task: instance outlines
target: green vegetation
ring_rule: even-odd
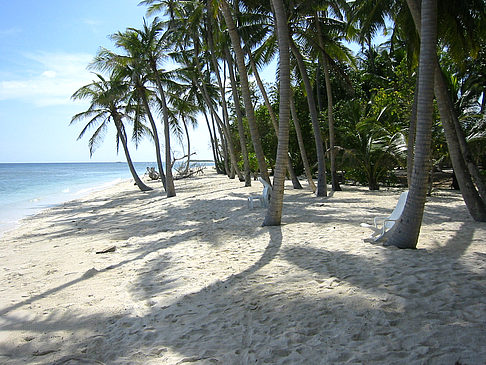
[[[162,162],[164,153],[166,166],[171,162],[171,134],[188,140],[187,167],[191,154],[187,125],[203,117],[209,130],[214,160],[218,172],[251,184],[250,175],[258,173],[269,182],[269,170],[274,174],[272,199],[264,225],[280,225],[284,178],[289,175],[296,188],[301,188],[296,176],[305,174],[311,190],[318,196],[326,196],[328,180],[333,190],[341,190],[340,183],[350,181],[368,186],[371,191],[390,184],[408,185],[412,203],[406,206],[404,213],[415,217],[412,221],[413,228],[399,225],[398,231],[408,232],[411,238],[392,236],[391,243],[401,247],[415,247],[431,169],[452,169],[472,217],[480,221],[486,221],[486,190],[484,180],[486,138],[486,52],[479,46],[484,44],[486,31],[486,3],[473,0],[459,2],[428,0],[346,2],[342,0],[288,2],[280,0],[258,2],[219,0],[198,1],[144,0],[140,4],[147,6],[147,16],[160,15],[144,23],[143,29],[127,29],[112,36],[117,53],[103,48],[90,66],[123,83],[126,89],[118,116],[132,124],[135,142],[144,137],[152,138],[167,197],[176,195],[170,168],[163,175]],[[279,59],[277,83],[270,85],[261,84],[259,71],[275,57]],[[389,36],[384,44],[375,44],[372,40],[381,31]],[[163,127],[165,153],[158,139],[158,127]],[[353,55],[349,47],[352,41],[362,50]],[[94,150],[96,138],[91,138],[89,147]],[[177,66],[165,69],[167,60]]]

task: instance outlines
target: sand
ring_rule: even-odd
[[[130,181],[47,210],[24,220],[19,228],[0,237],[0,364],[413,364],[486,364],[486,224],[471,220],[459,193],[451,191],[436,191],[428,200],[417,250],[401,250],[363,242],[372,232],[359,224],[391,212],[400,193],[399,188],[371,192],[361,187],[347,186],[327,199],[314,197],[309,191],[286,188],[283,223],[280,227],[260,227],[266,210],[259,208],[249,210],[246,201],[249,194],[261,193],[262,185],[256,181],[251,188],[207,170],[203,176],[176,181],[177,197],[167,199],[155,181],[155,191],[140,193]],[[115,252],[95,253],[116,245]]]

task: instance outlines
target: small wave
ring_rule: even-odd
[[[40,198],[34,198],[28,201],[35,203],[40,201],[42,199]]]
[[[67,189],[62,190],[62,193],[69,193],[70,192],[70,188],[65,188]]]

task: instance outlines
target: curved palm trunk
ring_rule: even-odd
[[[304,169],[309,186],[309,187],[313,193],[316,191],[316,187],[312,177],[312,175],[305,148],[304,140],[303,139],[302,132],[296,109],[292,91],[291,89],[290,100],[290,107],[292,118],[294,125],[296,133],[298,143],[304,167]]]
[[[208,32],[207,33],[207,39],[210,52],[210,59],[213,66],[215,75],[217,79],[218,87],[221,97],[221,104],[223,113],[223,117],[224,127],[229,133],[229,116],[228,109],[226,101],[226,95],[225,88],[221,79],[218,62],[215,55],[214,44],[213,40],[212,27],[212,17],[213,16],[209,15],[207,19]],[[241,172],[238,168],[236,158],[231,160],[232,166],[238,177],[240,181],[245,180]],[[211,0],[207,0],[207,5],[208,13],[213,14],[212,9]]]
[[[234,172],[232,173],[228,165],[228,160],[227,155],[229,154],[230,159],[232,166],[235,166],[237,163],[236,157],[229,130],[225,127],[224,123],[214,109],[210,101],[204,81],[201,85],[197,84],[210,110],[212,116],[216,122],[219,130],[222,141],[223,152],[225,153],[224,164],[226,173],[231,180],[235,178]]]
[[[228,30],[233,48],[235,53],[237,66],[240,77],[241,89],[251,136],[261,175],[263,179],[270,183],[268,172],[260,137],[256,123],[254,109],[251,99],[247,72],[245,64],[244,55],[240,42],[240,38],[227,3],[226,0],[222,0],[220,5]]]
[[[417,116],[417,128],[415,154],[412,182],[405,207],[401,216],[394,226],[394,230],[386,245],[395,245],[400,248],[416,248],[422,222],[426,196],[428,176],[431,166],[431,142],[433,115],[434,80],[435,66],[435,59],[437,39],[437,0],[422,0],[421,40],[419,66],[419,88]]]
[[[191,147],[190,142],[190,138],[187,126],[184,115],[182,115],[182,119],[184,128],[185,130],[187,141],[187,161],[185,171],[186,175],[188,173],[190,165]]]
[[[283,205],[284,187],[286,171],[286,166],[288,159],[289,126],[290,112],[289,108],[290,96],[290,63],[289,40],[286,11],[282,0],[272,0],[277,26],[279,53],[279,75],[280,83],[279,90],[280,94],[279,113],[279,121],[278,138],[277,155],[275,167],[274,182],[271,199],[263,224],[263,226],[271,226],[280,225]]]
[[[155,61],[151,59],[151,68],[155,78],[157,88],[159,93],[162,109],[164,130],[165,146],[166,177],[166,196],[171,197],[176,196],[176,193],[173,179],[172,170],[170,139],[169,119],[168,112],[165,95],[159,75]]]
[[[213,118],[215,119],[219,129],[220,129],[220,136],[225,138],[227,142],[227,146],[229,150],[229,155],[232,165],[236,167],[237,161],[236,156],[234,151],[234,147],[232,141],[230,137],[230,133],[219,116],[214,109],[212,105],[206,85],[204,81],[199,82],[194,77],[193,82],[201,93],[208,107]],[[234,172],[233,174],[229,168],[227,156],[225,156],[224,163],[226,173],[231,180],[235,178]],[[198,59],[198,51],[196,50],[195,60],[197,72],[199,73],[200,67]],[[225,149],[224,141],[222,141],[223,149]],[[226,150],[224,150],[224,151],[226,155]]]
[[[469,212],[475,221],[486,221],[486,206],[484,202],[475,187],[465,160],[460,147],[460,137],[454,127],[452,107],[449,105],[450,100],[445,83],[444,85],[443,75],[438,65],[436,64],[435,76],[436,84],[435,90],[440,114],[453,167],[460,189],[462,195]]]
[[[327,196],[326,169],[324,150],[320,127],[315,102],[311,85],[305,66],[303,57],[295,44],[289,34],[289,40],[290,48],[296,59],[298,65],[307,95],[308,105],[312,123],[316,146],[318,165],[318,174],[316,196]]]
[[[237,88],[236,80],[233,68],[232,58],[228,49],[225,50],[227,60],[232,92],[237,120],[238,131],[240,143],[241,151],[243,159],[244,169],[244,179],[246,187],[251,186],[251,178],[249,161],[244,128],[242,112],[240,106],[240,101]]]
[[[208,118],[206,110],[202,109],[208,129],[210,137],[211,146],[217,174],[221,174],[224,172],[220,170],[219,164],[220,162],[217,150],[217,143],[216,136],[213,136],[213,132],[213,131],[209,122],[209,118]],[[215,134],[217,132],[215,131],[214,131]]]
[[[271,105],[266,91],[262,81],[250,50],[246,46],[246,52],[248,56],[250,61],[250,65],[252,69],[258,86],[261,92],[264,99],[265,104],[269,113],[276,135],[278,136],[278,125],[277,118]],[[295,173],[290,156],[289,155],[287,163],[287,167],[294,189],[303,189]]]
[[[141,90],[141,94],[143,103],[147,113],[152,130],[154,138],[154,142],[156,151],[156,158],[158,167],[164,190],[166,190],[166,179],[163,167],[161,156],[160,144],[156,124],[151,113],[147,98],[145,94],[144,90]]]
[[[120,125],[121,124],[120,120],[115,120],[115,124],[117,131],[117,133],[122,143],[123,148],[130,172],[138,188],[142,191],[149,191],[153,189],[145,184],[143,182],[137,174],[130,156],[126,139],[122,129]],[[117,116],[116,119],[120,119]]]
[[[454,114],[450,97],[438,60],[436,53],[434,56],[435,68],[435,91],[441,119],[443,126],[454,171],[462,195],[469,212],[475,221],[486,221],[486,202],[477,191],[472,180],[470,170],[477,171],[477,168],[470,158],[467,166],[464,153],[469,156],[468,150],[463,133]],[[420,3],[416,0],[407,0],[407,4],[409,8],[417,29],[420,33],[421,26]],[[483,192],[484,186],[481,181],[478,186]],[[475,174],[480,182],[479,173]],[[464,139],[463,143],[460,142],[461,138]],[[457,130],[461,130],[460,134]]]

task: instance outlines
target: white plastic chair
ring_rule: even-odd
[[[396,205],[394,209],[390,215],[386,217],[374,217],[374,224],[372,225],[365,223],[361,223],[361,226],[374,230],[372,236],[365,240],[373,241],[375,242],[382,238],[394,225],[396,221],[400,218],[403,212],[408,195],[408,191],[404,191],[406,192],[402,192]]]
[[[262,194],[257,196],[249,196],[248,199],[248,207],[251,209],[255,208],[254,207],[254,203],[259,200],[261,208],[262,207],[267,207],[270,200],[272,189],[271,185],[266,181],[263,178],[259,177],[258,179],[263,185],[264,186]]]

